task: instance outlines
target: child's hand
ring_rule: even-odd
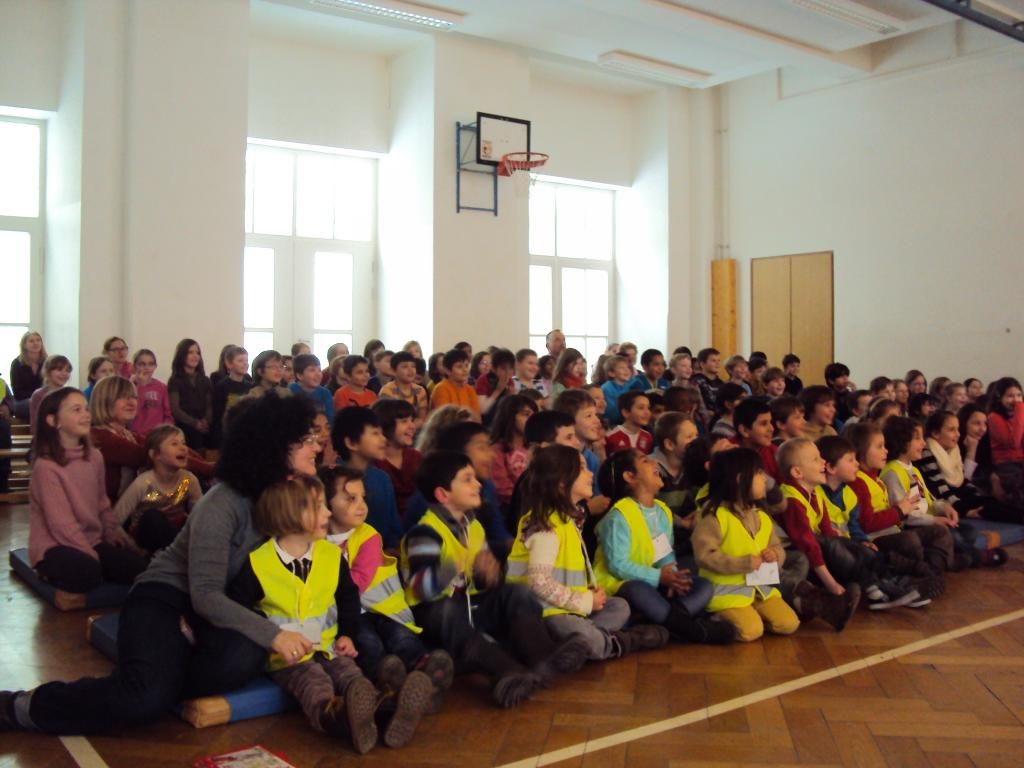
[[[833,579],[831,579],[829,583],[825,584],[825,588],[830,594],[837,595],[843,595],[846,591],[844,587]]]
[[[695,527],[696,521],[696,513],[692,513],[682,517],[678,515],[673,515],[676,526],[689,530],[691,530]]]
[[[761,561],[770,563],[779,561],[778,554],[773,548],[767,548],[760,553],[760,558],[763,560]]]
[[[875,552],[879,551],[877,545],[870,541],[862,541],[861,544],[867,548]]]
[[[949,518],[942,516],[938,515],[934,515],[932,518],[933,524],[939,526],[949,528],[957,527],[955,523]]]
[[[756,571],[761,567],[762,563],[762,557],[758,555],[750,555],[751,565],[751,571]]]
[[[483,550],[478,553],[473,565],[473,576],[477,586],[483,589],[487,589],[497,585],[500,575],[500,565],[492,553],[488,550]]]
[[[593,592],[593,606],[592,611],[597,612],[601,610],[605,607],[607,600],[607,596],[603,588],[597,587]]]
[[[963,439],[965,450],[965,456],[973,458],[976,454],[979,442],[978,438],[967,435]]]
[[[272,650],[283,658],[287,665],[295,664],[303,657],[312,651],[312,644],[303,634],[282,629],[275,637],[272,644]]]
[[[201,419],[196,422],[196,429],[200,432],[206,434],[209,430],[209,425],[205,419]]]
[[[677,571],[674,562],[661,567],[658,583],[671,589],[675,587],[677,580]]]
[[[898,502],[896,506],[899,510],[904,516],[909,515],[910,511],[912,510],[914,505],[911,501],[909,497],[905,497]]]
[[[983,506],[978,506],[978,507],[968,510],[965,516],[969,518],[980,518],[983,510]]]
[[[334,643],[334,649],[339,655],[354,658],[358,656],[358,652],[355,648],[354,644],[351,638],[347,636],[339,636]]]
[[[949,503],[945,504],[944,515],[951,523],[952,527],[958,527],[959,523],[959,514],[953,506]]]
[[[124,528],[118,525],[108,528],[104,534],[104,541],[114,547],[138,551],[138,548],[131,536],[126,532]]]

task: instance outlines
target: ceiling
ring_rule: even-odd
[[[597,63],[602,53],[620,51],[707,74],[694,85],[705,88],[785,66],[811,69],[844,77],[871,70],[870,44],[951,22],[954,17],[921,0],[828,0],[843,9],[879,13],[894,21],[898,31],[886,35],[859,27],[800,4],[807,0],[430,0],[430,5],[466,15],[454,32],[424,32],[407,27],[359,20],[359,15],[313,5],[309,0],[252,0],[252,18],[255,29],[390,56],[408,48],[428,34],[463,34],[525,49],[542,71],[560,72],[572,78],[624,91],[651,88],[653,81],[644,76],[610,73]],[[1006,7],[1024,13],[1024,0],[991,0]]]

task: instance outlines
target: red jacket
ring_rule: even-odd
[[[900,524],[902,518],[899,509],[895,506],[891,506],[885,509],[873,509],[870,490],[863,478],[857,477],[849,486],[854,492],[858,501],[860,526],[864,532],[870,534]],[[865,474],[872,478],[872,482],[880,483],[877,471],[864,469]]]
[[[1024,403],[1017,403],[1010,419],[994,412],[988,413],[988,431],[993,463],[998,464],[1013,462],[1024,462]]]
[[[794,499],[788,498],[785,510],[781,513],[779,521],[797,549],[806,555],[812,568],[816,568],[825,564],[815,533],[811,529],[807,513],[804,506]],[[821,513],[820,535],[826,537],[835,537],[839,535],[832,526],[826,509],[820,509],[815,494],[808,495],[803,489],[796,485],[788,484],[808,500],[814,510]]]

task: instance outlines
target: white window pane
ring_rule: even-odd
[[[330,347],[336,343],[344,343],[350,351],[353,349],[353,337],[351,333],[314,333],[312,346],[314,354],[319,358],[322,367],[327,367],[327,352]]]
[[[542,355],[546,353],[546,335],[531,335],[529,338],[528,346]]]
[[[0,231],[0,273],[4,287],[2,299],[0,299],[0,323],[28,323],[30,318],[31,272],[31,239],[29,233],[14,231]],[[0,171],[0,179],[4,175]]]
[[[551,256],[555,256],[555,185],[538,182],[531,186],[529,204],[529,250],[531,254]]]
[[[253,232],[265,234],[292,235],[293,201],[293,176],[294,166],[292,154],[283,151],[251,147],[249,151],[253,156],[254,199],[253,208]]]
[[[246,233],[251,233],[253,229],[253,202],[254,194],[253,151],[250,147],[246,153],[245,192],[244,227]]]
[[[567,335],[583,335],[586,331],[586,283],[585,270],[576,268],[563,268],[561,272],[562,290],[562,330]]]
[[[547,334],[553,327],[552,321],[553,311],[552,268],[547,266],[531,265],[529,269],[529,333],[534,334]]]
[[[586,340],[584,336],[566,336],[566,348],[571,348],[581,352],[584,352]]]
[[[373,238],[374,208],[375,189],[374,180],[376,165],[374,161],[363,158],[339,157],[337,161],[336,195],[334,216],[335,224],[334,238],[343,240],[368,241]]]
[[[607,337],[587,337],[584,354],[588,360],[589,366],[593,366],[601,355],[605,353],[608,345],[608,341]]]
[[[20,354],[20,341],[22,337],[28,330],[28,326],[0,325],[0,360],[6,366]],[[5,370],[4,375],[4,379],[10,393],[11,382],[7,378]]]
[[[248,328],[274,328],[274,250],[266,247],[246,247],[244,251],[243,292],[243,325]]]
[[[274,339],[272,331],[250,331],[246,330],[243,335],[243,346],[248,352],[250,363],[260,352],[274,349]]]
[[[586,277],[586,333],[590,335],[608,335],[608,272],[603,270],[587,270]]]
[[[40,126],[24,123],[0,122],[0,216],[39,217],[40,147]]]
[[[305,154],[297,156],[296,181],[296,236],[332,239],[334,230],[334,181],[336,170],[336,160],[333,156],[320,154]]]
[[[314,255],[314,328],[340,330],[352,328],[352,315],[353,263],[351,254],[318,251]]]
[[[560,185],[557,194],[557,255],[563,258],[582,258],[602,260],[611,260],[613,248],[613,193],[608,191]]]

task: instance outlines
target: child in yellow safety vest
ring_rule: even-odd
[[[656,496],[663,484],[656,460],[638,450],[626,450],[612,454],[601,466],[599,479],[602,491],[616,502],[597,526],[599,542],[595,559],[595,573],[598,583],[608,594],[622,597],[629,603],[631,612],[647,621],[664,626],[678,640],[701,643],[724,644],[732,642],[735,634],[731,625],[712,621],[704,616],[704,610],[712,594],[712,586],[706,579],[692,576],[688,568],[680,568],[675,551],[672,512]]]
[[[711,582],[714,591],[707,609],[725,624],[732,626],[738,640],[748,642],[760,638],[766,629],[776,634],[789,635],[798,629],[800,620],[776,587],[779,578],[761,567],[765,564],[783,565],[786,553],[773,529],[771,519],[760,507],[766,492],[766,476],[756,451],[745,447],[714,454],[709,467],[709,496],[693,534],[692,541],[701,576]]]
[[[642,625],[624,630],[630,615],[629,603],[619,597],[608,597],[604,589],[597,585],[582,538],[582,525],[587,515],[585,503],[593,494],[592,476],[578,448],[561,445],[551,445],[537,450],[524,477],[523,508],[530,510],[522,516],[508,561],[506,579],[508,583],[525,584],[541,603],[546,625],[555,637],[566,637],[577,633],[587,639],[589,659],[596,660],[618,657],[630,652],[662,647],[669,639],[668,630],[658,625]]]
[[[451,687],[454,673],[453,661],[445,650],[429,651],[421,639],[422,629],[416,625],[399,577],[396,559],[384,552],[381,535],[366,521],[367,511],[366,494],[362,471],[346,466],[322,467],[320,473],[331,515],[327,540],[341,548],[342,556],[348,564],[352,579],[359,590],[362,609],[360,628],[353,638],[358,651],[357,664],[385,696],[386,709],[400,704],[397,699],[400,691],[405,691],[408,697],[413,689],[404,686],[408,674],[417,670],[426,674],[434,685],[430,711],[439,710],[444,691]]]
[[[377,745],[378,733],[375,718],[380,695],[355,662],[357,652],[353,641],[360,624],[359,594],[339,548],[325,540],[330,514],[325,505],[323,485],[313,477],[297,476],[264,489],[253,512],[254,525],[270,539],[252,551],[228,590],[232,598],[257,610],[298,641],[287,657],[272,652],[267,667],[274,680],[297,699],[313,728],[333,735],[350,737],[357,752],[364,754]],[[425,674],[405,682],[414,695],[399,696],[399,705],[386,728],[383,741],[390,746],[402,746],[412,737],[430,693],[431,683]],[[310,649],[305,654],[295,648]]]

